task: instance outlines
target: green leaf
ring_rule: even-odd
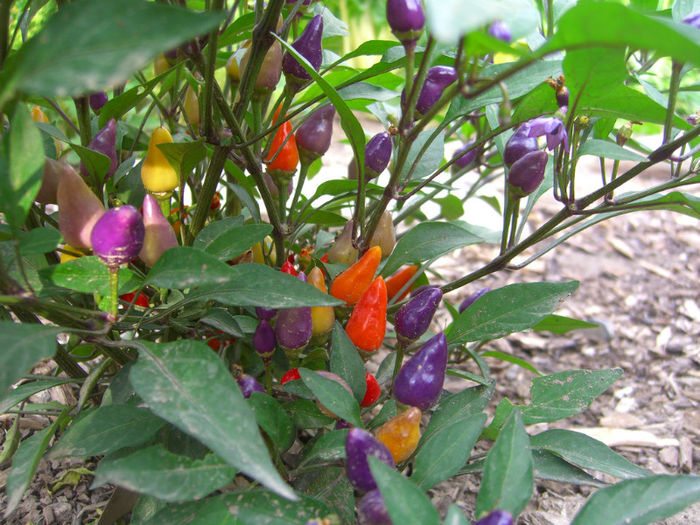
[[[656,475],[645,478],[625,481],[598,490],[589,499],[573,520],[572,525],[585,525],[593,523],[603,523],[611,525],[644,525],[653,523],[676,514],[686,507],[700,500],[700,477],[689,476]]]
[[[303,381],[314,394],[320,403],[331,412],[341,418],[347,421],[354,426],[365,428],[360,417],[359,405],[355,399],[341,384],[334,380],[330,379],[310,370],[300,367],[299,372]]]
[[[126,447],[138,445],[149,440],[166,422],[154,415],[150,410],[137,407],[131,404],[101,406],[72,423],[51,450],[50,457],[55,458],[67,456],[96,456],[110,453]]]
[[[91,489],[111,483],[133,492],[147,494],[168,502],[178,502],[199,499],[228,484],[236,476],[236,470],[214,454],[209,454],[200,460],[174,454],[165,449],[162,445],[155,445],[127,455],[120,454],[104,458],[99,464],[94,474],[95,478]]]
[[[347,428],[333,431],[324,434],[314,443],[310,451],[304,457],[300,465],[305,465],[322,462],[322,463],[345,459],[345,444],[348,432]]]
[[[209,253],[209,246],[219,237],[226,234],[226,232],[238,227],[243,226],[243,216],[234,216],[215,221],[208,224],[202,229],[194,240],[192,247]]]
[[[43,254],[55,250],[58,245],[61,241],[61,235],[59,231],[53,228],[43,227],[32,229],[28,231],[20,233],[19,242],[19,248],[21,253],[25,255],[36,254]]]
[[[159,3],[136,0],[78,0],[64,6],[53,15],[40,32],[22,47],[15,61],[0,81],[4,87],[0,92],[0,104],[15,91],[50,97],[78,96],[116,86],[128,80],[132,73],[142,68],[160,52],[174,47],[217,26],[227,15],[223,12],[205,12],[197,13]]]
[[[465,246],[478,243],[484,241],[481,237],[455,224],[444,222],[425,222],[416,225],[400,238],[384,266],[381,273],[385,276],[390,275],[397,270],[404,264],[424,262]]]
[[[89,294],[97,293],[104,296],[110,296],[109,281],[109,270],[106,264],[96,256],[84,256],[77,259],[56,265],[49,266],[41,271],[40,275],[54,285]],[[138,277],[128,268],[119,268],[119,294],[130,292],[139,287],[141,283]]]
[[[264,393],[254,391],[248,400],[257,421],[260,426],[270,438],[274,447],[281,453],[287,450],[292,444],[294,440],[294,429],[290,417],[278,402],[272,397]]]
[[[4,219],[13,231],[18,231],[24,223],[28,212],[41,186],[44,165],[43,144],[41,133],[34,123],[24,104],[17,103],[10,118],[10,127],[8,132],[4,132],[0,141],[0,212],[4,214]]]
[[[427,490],[455,474],[467,461],[471,451],[479,437],[486,421],[486,414],[479,413],[471,415],[456,417],[443,425],[422,442],[415,459],[411,478],[420,488]]]
[[[10,390],[7,394],[0,398],[0,414],[4,413],[15,406],[22,401],[38,392],[46,390],[55,386],[74,382],[75,380],[71,378],[61,378],[50,380],[38,380],[23,384],[14,389]]]
[[[606,484],[588,474],[583,470],[565,461],[558,456],[543,449],[533,449],[532,452],[534,464],[534,476],[539,479],[543,479],[578,485],[584,485],[600,487]]]
[[[545,376],[533,378],[530,393],[530,404],[522,408],[524,418],[527,424],[555,421],[580,413],[587,409],[595,398],[601,394],[623,374],[620,368],[605,370],[583,370],[565,371]]]
[[[538,375],[542,375],[535,367],[523,359],[517,357],[503,352],[493,350],[491,351],[486,351],[481,354],[482,357],[492,357],[508,362],[515,364],[520,367],[533,373]]]
[[[292,417],[295,427],[299,429],[320,428],[328,425],[334,422],[334,419],[322,413],[314,401],[306,399],[297,399],[287,403],[282,406],[289,412]],[[290,384],[291,382],[284,385]]]
[[[596,139],[588,139],[578,151],[578,156],[589,155],[618,160],[626,160],[638,162],[644,162],[646,158],[634,152],[624,148],[612,142]]]
[[[441,212],[441,216],[447,220],[452,220],[459,219],[464,214],[464,210],[461,199],[460,199],[455,195],[450,194],[445,197],[432,199],[440,205]]]
[[[176,524],[199,525],[248,525],[248,523],[240,520],[231,513],[224,500],[224,494],[197,501],[179,504],[167,504],[157,509],[155,515],[151,515],[147,521],[138,523],[133,525],[172,525]]]
[[[347,524],[354,523],[355,509],[354,489],[348,479],[344,466],[327,466],[323,468],[303,473],[296,479],[295,488],[314,498],[327,504],[340,519],[340,523]]]
[[[130,380],[136,391],[149,405],[154,412],[188,434],[194,437],[231,465],[287,498],[296,499],[293,491],[282,479],[272,463],[267,449],[258,430],[253,413],[241,394],[235,381],[221,361],[205,344],[190,340],[181,340],[176,342],[159,344],[145,342],[140,344],[139,358],[130,371]]]
[[[66,412],[63,412],[51,425],[35,433],[21,442],[13,457],[12,464],[7,476],[6,486],[7,506],[5,510],[5,519],[12,513],[20,502],[25,491],[29,485],[40,460],[44,453],[50,440],[64,418]]]
[[[636,202],[651,206],[655,209],[665,209],[684,214],[696,218],[700,218],[700,198],[689,193],[675,191],[660,195],[657,194],[644,199],[639,199]]]
[[[227,334],[237,338],[244,338],[246,334],[236,318],[241,316],[232,316],[227,310],[220,308],[215,308],[209,310],[205,316],[200,319],[200,322]]]
[[[0,392],[6,392],[8,388],[24,374],[28,373],[33,365],[42,359],[53,356],[56,350],[56,337],[62,330],[57,327],[52,327],[35,324],[22,324],[6,321],[0,321],[0,339],[3,347],[0,353]]]
[[[111,161],[109,157],[99,152],[77,144],[72,144],[71,147],[78,155],[81,161],[85,166],[89,173],[98,177],[100,181],[103,180],[109,169]]]
[[[495,443],[486,457],[485,468],[480,489],[478,494],[475,514],[479,516],[493,510],[500,509],[509,511],[512,515],[517,516],[525,507],[532,496],[534,487],[533,474],[533,462],[532,455],[529,450],[529,440],[524,428],[521,414],[517,408],[513,411],[503,427]]]
[[[357,350],[354,344],[347,335],[345,331],[340,324],[336,321],[333,327],[331,338],[332,344],[331,348],[330,367],[330,371],[344,379],[352,389],[355,399],[360,403],[364,397],[366,390],[366,375],[364,363]]]
[[[412,173],[410,180],[418,180],[426,178],[434,172],[440,165],[444,156],[444,132],[440,132],[437,136],[426,148],[424,152],[419,159],[418,155],[436,130],[431,129],[420,132],[412,144],[405,161],[404,166],[404,173],[402,177],[406,176],[414,163],[416,167]]]
[[[414,523],[424,525],[440,525],[440,519],[437,511],[425,493],[415,484],[374,456],[368,456],[368,461],[371,471],[386,505],[390,517],[393,523]]]
[[[598,324],[571,318],[554,314],[551,314],[543,319],[531,328],[534,330],[541,331],[547,331],[556,334],[564,334],[574,330],[579,330],[583,329],[596,328]]]
[[[562,300],[575,291],[579,285],[577,281],[562,283],[552,283],[544,282],[512,284],[489,292],[479,298],[461,314],[453,324],[447,340],[453,344],[497,338],[515,332],[530,328],[553,312]]]
[[[469,521],[467,519],[464,515],[463,511],[454,503],[449,506],[443,525],[469,525]]]
[[[205,251],[223,261],[227,261],[243,253],[250,248],[257,242],[263,240],[272,230],[271,224],[248,224],[231,228],[215,238],[206,246]]]
[[[159,144],[158,147],[164,154],[173,167],[183,176],[188,176],[193,170],[196,164],[205,159],[207,151],[202,140],[179,143],[167,143]]]
[[[622,479],[631,479],[650,476],[650,472],[632,463],[622,456],[617,454],[605,444],[584,434],[564,429],[552,429],[530,437],[530,446],[534,449],[546,450],[579,467],[603,472]]]
[[[331,512],[327,505],[316,499],[305,496],[300,496],[297,501],[286,500],[269,491],[259,490],[255,490],[239,493],[232,493],[224,495],[224,500],[230,512],[247,525],[307,525],[308,520],[329,515]]]

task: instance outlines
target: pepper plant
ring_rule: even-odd
[[[355,21],[340,19],[347,3],[298,1],[0,0],[0,412],[7,414],[1,461],[10,460],[4,517],[10,519],[42,458],[99,457],[92,486],[112,485],[116,500],[125,489],[139,495],[125,517],[134,523],[362,523],[511,524],[532,497],[535,477],[596,487],[574,523],[649,523],[673,514],[700,498],[699,477],[654,475],[584,434],[560,429],[534,433],[529,425],[556,421],[582,412],[622,374],[621,370],[565,370],[533,377],[530,403],[489,405],[496,386],[486,356],[488,342],[522,330],[571,330],[588,324],[554,315],[559,302],[574,293],[579,282],[531,282],[487,289],[478,281],[493,272],[517,270],[554,249],[576,232],[626,213],[662,208],[700,218],[700,200],[684,189],[698,184],[697,67],[700,63],[699,1],[388,0],[383,23],[392,40],[367,39],[349,52],[341,52]],[[466,474],[482,480],[475,509],[452,505],[442,517],[426,493],[439,483]],[[495,259],[447,283],[430,266],[463,246],[496,244]],[[491,232],[462,220],[468,200],[487,197],[501,216],[500,227]],[[352,150],[347,175],[331,175],[326,161],[335,120]],[[584,155],[600,158],[600,184],[583,195],[576,167]],[[527,229],[529,215],[550,192],[561,208],[538,228]],[[631,192],[625,184],[658,163],[668,171],[668,179]],[[31,396],[59,385],[73,390],[73,401],[38,403]],[[21,439],[18,422],[26,413],[45,416],[48,426]],[[51,376],[32,375],[33,365],[48,358],[56,365]],[[430,322],[438,307],[451,311],[451,323],[438,327]],[[653,146],[637,139],[640,124],[660,134]],[[374,119],[385,129],[369,137],[362,123]],[[481,291],[466,298],[454,292],[468,284]],[[446,374],[461,385],[444,390]]]

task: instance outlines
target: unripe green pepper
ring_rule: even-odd
[[[358,257],[358,250],[353,244],[352,234],[354,225],[354,222],[351,218],[345,225],[341,233],[337,236],[333,245],[328,252],[328,258],[331,263],[344,264],[349,267],[356,262]]]

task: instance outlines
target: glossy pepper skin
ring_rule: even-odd
[[[319,306],[317,307],[311,307],[312,327],[312,332],[314,337],[320,337],[324,336],[330,332],[335,321],[335,314],[333,306]],[[319,267],[314,267],[309,273],[308,278],[308,282],[323,293],[328,293],[323,272]]]
[[[476,160],[477,153],[477,149],[472,147],[475,141],[470,141],[466,143],[455,152],[453,156],[454,161],[451,167],[451,171],[454,173],[459,170],[465,169]]]
[[[277,184],[276,175],[280,174],[284,178],[280,182],[286,184],[290,181],[286,180],[291,177],[296,170],[299,159],[299,155],[295,136],[292,132],[292,125],[290,121],[285,121],[278,129],[271,144],[269,152],[265,160],[267,164],[267,170]]]
[[[244,398],[249,399],[253,392],[264,392],[264,390],[257,380],[252,376],[244,373],[239,375],[236,379]]]
[[[418,266],[414,265],[410,265],[402,268],[388,278],[386,280],[387,293],[389,300],[392,300],[400,291],[409,280],[414,276],[418,269]],[[400,301],[409,294],[411,287],[407,287],[395,301]]]
[[[506,144],[503,155],[505,164],[510,167],[518,160],[528,153],[538,150],[537,141],[535,137],[528,137],[528,129],[525,125],[521,125],[511,137]]]
[[[172,143],[173,139],[168,130],[162,127],[158,127],[153,132],[150,138],[147,153],[141,168],[141,176],[145,189],[157,197],[167,197],[179,185],[179,177],[177,172],[169,162],[163,153],[158,147],[159,144]]]
[[[264,320],[269,321],[273,319],[277,314],[277,310],[261,307],[255,307],[256,314],[260,320]]]
[[[302,163],[309,164],[326,153],[329,149],[332,135],[333,121],[335,114],[335,108],[332,104],[328,104],[313,112],[298,128],[296,132],[296,140]]]
[[[458,312],[461,313],[474,303],[477,299],[490,291],[490,288],[486,287],[479,290],[473,294],[465,298],[460,304],[458,308]]]
[[[256,95],[264,97],[275,89],[281,77],[282,69],[282,51],[281,44],[275,40],[266,53],[254,84],[254,91]],[[240,70],[245,71],[249,62],[252,47],[248,47],[243,56],[240,63]]]
[[[360,501],[358,507],[358,513],[360,525],[393,525],[384,501],[379,490],[376,489],[366,493]]]
[[[425,82],[422,88],[416,103],[416,111],[419,116],[428,112],[441,97],[446,87],[455,82],[457,78],[456,69],[450,66],[435,66],[428,71]]]
[[[421,436],[420,429],[420,425],[422,414],[421,410],[416,407],[412,407],[390,419],[377,430],[375,437],[387,447],[392,454],[395,463],[399,464],[407,460],[416,449]]]
[[[311,65],[317,72],[321,67],[323,51],[322,48],[323,20],[321,15],[316,15],[307,25],[301,35],[292,43],[292,47],[311,64]],[[282,62],[282,69],[287,79],[287,83],[298,88],[311,79],[310,75],[290,53],[286,52],[283,57]]]
[[[380,387],[375,376],[368,372],[366,374],[366,389],[365,394],[360,404],[361,407],[367,407],[372,405],[378,400],[381,393]]]
[[[188,121],[194,130],[198,130],[200,121],[199,101],[198,98],[197,93],[190,83],[188,84],[183,105],[185,115]]]
[[[108,101],[108,95],[104,92],[99,92],[89,95],[89,104],[91,108],[95,114],[99,114],[101,109]]]
[[[510,169],[508,175],[508,184],[514,195],[519,198],[529,195],[536,190],[543,181],[545,169],[548,159],[547,153],[543,151],[534,151],[525,155],[513,164]]]
[[[387,21],[392,31],[400,42],[405,46],[410,46],[414,47],[423,30],[425,23],[425,15],[420,0],[387,0],[386,13]]]
[[[438,401],[444,384],[448,353],[446,338],[444,334],[440,333],[429,340],[402,366],[395,379],[393,389],[396,400],[406,405],[418,407],[424,412]]]
[[[513,517],[508,511],[502,510],[495,510],[490,513],[486,516],[477,521],[474,525],[513,525],[514,522]]]
[[[389,256],[393,250],[396,243],[396,234],[391,213],[387,210],[385,210],[380,218],[376,228],[369,242],[369,247],[377,246],[381,249],[383,258]]]
[[[141,216],[137,209],[129,205],[125,205],[107,210],[94,225],[91,235],[92,248],[96,255],[105,262],[108,266],[113,267],[129,262],[137,256],[142,248],[145,232],[144,224]]]
[[[288,355],[295,356],[308,344],[312,336],[312,324],[311,311],[310,307],[296,307],[292,308],[280,309],[277,315],[277,319],[275,327],[275,334],[276,340],[279,345]],[[300,280],[307,282],[306,275],[301,271],[298,276]]]
[[[42,182],[39,191],[34,200],[39,203],[44,204],[57,204],[57,192],[61,177],[64,170],[73,169],[71,166],[63,162],[46,157],[42,177]]]
[[[296,380],[300,380],[301,378],[300,374],[297,367],[296,367],[287,371],[282,377],[279,384],[283,385],[287,382],[289,381]]]
[[[372,490],[377,489],[376,482],[372,476],[368,461],[368,456],[374,456],[389,466],[394,467],[393,457],[387,447],[368,432],[359,428],[351,428],[348,433],[345,446],[346,452],[346,473],[349,481],[357,490],[365,492]]]
[[[110,160],[110,164],[104,179],[110,178],[116,172],[118,165],[116,150],[116,132],[117,130],[116,121],[113,117],[92,139],[89,143],[87,148],[107,156]],[[80,168],[81,175],[88,177],[89,173],[85,165],[81,161]]]
[[[275,347],[275,334],[273,329],[270,325],[267,320],[261,319],[256,329],[253,338],[253,345],[256,351],[263,361],[267,363],[271,360]]]
[[[384,339],[386,327],[387,293],[383,278],[379,275],[371,284],[358,301],[353,310],[345,328],[348,336],[358,349],[368,352],[374,352],[381,346]]]
[[[335,278],[331,285],[330,293],[332,296],[345,301],[347,305],[353,305],[357,303],[362,295],[372,282],[376,271],[381,260],[381,249],[377,246],[371,248],[355,263]]]
[[[81,176],[71,166],[67,165],[62,172],[56,194],[56,199],[59,207],[58,214],[59,229],[65,241],[74,247],[80,249],[92,249],[91,232],[96,222],[105,212],[103,204],[86,184]]]
[[[441,288],[429,288],[414,297],[404,305],[396,312],[394,324],[397,335],[400,341],[405,344],[412,342],[419,338],[428,328],[435,312],[440,303],[443,294]]]
[[[148,267],[152,267],[166,250],[178,246],[174,230],[163,214],[159,205],[155,198],[151,194],[146,194],[142,206],[142,213],[145,230],[145,235],[142,248],[139,253],[139,257]]]
[[[351,218],[345,225],[341,233],[337,236],[333,245],[328,252],[328,258],[331,263],[344,264],[347,266],[353,265],[358,259],[358,250],[353,244],[352,234],[354,222]]]
[[[391,136],[386,132],[380,132],[369,140],[366,145],[364,150],[365,160],[365,179],[368,180],[379,176],[388,166],[392,152],[392,147]]]

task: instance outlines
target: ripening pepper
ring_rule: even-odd
[[[91,232],[96,222],[105,212],[103,204],[86,184],[83,179],[73,168],[66,164],[62,171],[57,190],[58,216],[59,229],[65,241],[76,248],[81,249],[92,249]]]
[[[387,21],[392,31],[400,42],[405,46],[415,47],[416,42],[422,33],[425,23],[425,15],[422,7],[421,0],[387,0],[386,13]]]
[[[44,169],[43,169],[41,186],[34,200],[41,204],[57,204],[57,190],[63,171],[69,169],[74,169],[66,163],[45,157]]]
[[[91,235],[91,242],[94,253],[110,267],[116,267],[132,260],[138,255],[143,245],[145,230],[141,215],[137,209],[129,205],[125,205],[107,210],[94,225]]]
[[[376,402],[379,398],[381,391],[380,387],[375,376],[368,372],[366,372],[366,387],[365,394],[360,404],[361,407],[366,407],[370,406]]]
[[[416,407],[412,407],[390,419],[377,430],[375,437],[387,447],[392,454],[395,463],[398,464],[407,460],[415,450],[421,437],[420,428],[422,413],[420,409]]]
[[[355,263],[335,278],[331,285],[330,292],[332,296],[345,301],[347,305],[353,305],[358,302],[360,298],[369,287],[373,280],[376,271],[381,260],[381,248],[377,246],[371,248]]]
[[[380,275],[371,284],[363,294],[353,309],[345,328],[348,336],[358,349],[368,352],[376,351],[381,345],[384,339],[386,328],[387,294],[386,287],[383,279]]]
[[[386,132],[382,132],[372,137],[367,143],[364,151],[365,161],[364,165],[365,171],[365,181],[379,176],[388,166],[392,151],[392,147],[391,136]]]
[[[200,119],[199,102],[197,94],[191,84],[188,84],[183,104],[184,113],[188,121],[194,130],[198,130]]]
[[[275,336],[274,331],[266,319],[261,319],[255,331],[253,338],[253,345],[256,351],[263,361],[267,363],[271,360],[275,347]]]
[[[345,225],[341,233],[337,236],[333,245],[328,252],[328,258],[331,263],[343,264],[347,266],[353,265],[358,260],[358,250],[353,244],[352,234],[354,223],[353,219],[350,219]]]
[[[277,185],[287,184],[296,170],[299,159],[299,154],[297,149],[295,136],[292,132],[292,124],[287,119],[278,129],[272,141],[269,152],[265,160],[267,164],[267,170]]]
[[[486,516],[477,521],[474,525],[513,525],[514,522],[513,517],[508,511],[502,510],[494,510]]]
[[[335,321],[335,314],[333,306],[318,306],[316,307],[311,307],[312,327],[312,332],[314,337],[320,337],[326,335],[332,328]],[[310,272],[308,276],[308,282],[323,293],[328,293],[323,272],[319,267],[314,267]]]
[[[285,261],[280,269],[281,272],[284,273],[294,276],[298,276],[299,275],[291,261],[287,260],[288,261]]]
[[[538,147],[536,138],[527,136],[528,129],[525,125],[521,125],[509,139],[506,144],[503,155],[504,161],[509,167],[526,154],[535,151],[537,151]]]
[[[149,297],[141,291],[137,297],[135,292],[132,292],[124,294],[120,295],[119,298],[126,303],[129,304],[133,303],[136,307],[137,306],[144,308],[149,308]]]
[[[401,403],[420,408],[423,412],[436,403],[440,396],[445,377],[448,353],[446,338],[444,334],[440,333],[428,340],[401,368],[395,378],[393,388],[394,397]]]
[[[44,111],[38,105],[34,105],[31,110],[31,116],[33,121],[41,123],[49,123],[49,120]]]
[[[477,152],[477,148],[472,147],[476,141],[469,141],[462,146],[457,150],[455,152],[453,156],[454,161],[451,167],[451,172],[453,173],[466,168],[476,160]]]
[[[322,15],[316,15],[307,25],[301,35],[292,43],[292,47],[311,64],[311,65],[317,72],[319,70],[322,62],[323,52],[322,48],[323,20]],[[307,71],[301,65],[288,51],[283,55],[282,64],[282,69],[285,75],[288,85],[294,89],[297,89],[311,78]]]
[[[108,101],[108,95],[104,92],[99,92],[89,95],[89,104],[91,108],[95,114],[99,114],[101,109]]]
[[[508,175],[508,181],[509,187],[517,199],[528,195],[535,191],[544,179],[544,173],[548,158],[547,152],[541,151],[535,151],[527,154],[516,161],[510,168]]]
[[[166,250],[178,246],[177,239],[174,230],[162,212],[158,203],[152,195],[146,194],[143,201],[142,208],[142,213],[145,230],[143,245],[139,253],[139,257],[148,267],[152,267]]]
[[[335,115],[335,107],[331,104],[327,104],[313,112],[298,128],[296,132],[296,141],[302,163],[309,164],[326,153],[329,149],[332,135],[333,123],[333,119]]]
[[[460,304],[458,308],[458,312],[461,313],[473,304],[477,299],[490,291],[490,288],[486,287],[479,290],[471,295],[466,297]]]
[[[116,135],[117,127],[115,118],[111,118],[105,126],[92,138],[87,147],[92,150],[102,154],[108,157],[110,161],[109,167],[105,175],[105,180],[109,178],[116,172],[118,165],[116,150]],[[89,173],[87,167],[81,161],[80,168],[81,175],[88,177]]]
[[[225,69],[232,85],[235,86],[239,84],[241,79],[241,70],[240,63],[243,55],[250,46],[252,42],[251,39],[247,39],[237,51],[231,54],[226,64]]]
[[[158,76],[170,69],[170,65],[167,60],[163,53],[160,53],[154,60],[153,69],[154,67],[154,76]]]
[[[249,399],[253,392],[264,392],[264,390],[257,380],[253,376],[243,373],[241,373],[236,379],[238,385],[244,398]]]
[[[146,190],[158,198],[166,198],[179,185],[179,177],[177,172],[166,158],[164,154],[158,147],[159,144],[172,143],[173,139],[168,130],[162,127],[158,127],[153,132],[150,138],[147,153],[141,168],[141,175],[142,181]]]
[[[415,274],[418,270],[418,266],[414,265],[406,266],[401,269],[388,278],[386,280],[387,293],[389,300],[393,300],[394,298],[406,284]],[[410,291],[411,287],[409,286],[402,292],[400,296],[395,299],[395,302],[400,301],[407,296]]]
[[[504,22],[499,20],[495,20],[489,27],[488,30],[488,34],[493,37],[507,43],[510,43],[512,36],[509,26]]]
[[[287,382],[289,381],[296,380],[300,380],[301,378],[300,374],[297,367],[291,369],[286,372],[285,373],[280,380],[280,384],[283,385]]]
[[[368,456],[374,456],[389,466],[394,468],[394,463],[392,455],[386,446],[368,432],[359,428],[351,428],[348,433],[345,446],[346,452],[346,474],[350,482],[356,489],[364,492],[376,489],[377,485],[371,472],[368,461]]]
[[[254,86],[254,92],[258,98],[263,98],[275,89],[281,77],[282,69],[282,51],[281,44],[275,40],[267,51],[259,70]],[[248,47],[242,57],[239,65],[241,71],[245,71],[249,62],[252,47]]]
[[[277,319],[275,327],[275,334],[276,340],[279,345],[288,355],[295,356],[308,344],[312,336],[312,324],[311,311],[310,307],[296,307],[292,308],[280,309],[277,315]],[[300,280],[307,282],[306,275],[301,271],[298,276]]]
[[[381,249],[383,257],[387,257],[393,250],[396,243],[396,234],[391,214],[389,211],[385,210],[380,218],[375,230],[369,241],[369,247],[377,246]]]
[[[457,80],[457,76],[456,69],[450,66],[434,66],[428,70],[424,83],[419,93],[416,103],[416,116],[420,117],[429,111],[435,105],[442,95],[446,87],[453,83]],[[407,95],[404,88],[401,98],[401,104],[403,108],[408,102]],[[418,79],[415,76],[414,82]]]
[[[441,288],[428,288],[417,295],[405,304],[396,312],[394,324],[398,339],[401,343],[406,344],[418,339],[428,328],[435,312],[440,303],[443,294]]]
[[[387,507],[379,490],[375,489],[366,493],[360,501],[357,509],[360,525],[394,525],[388,513]]]

